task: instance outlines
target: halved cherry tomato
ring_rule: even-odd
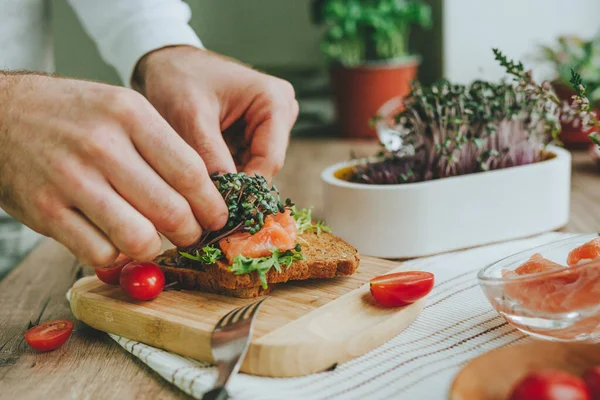
[[[600,400],[600,366],[596,366],[587,370],[583,375],[583,379],[587,385],[590,392],[591,398],[593,400]]]
[[[370,280],[370,289],[373,296],[380,305],[387,307],[395,307],[404,306],[415,302],[430,293],[434,285],[434,275],[428,272],[418,271],[407,271],[383,275]]]
[[[33,327],[25,332],[24,336],[27,343],[36,350],[41,351],[48,351],[56,349],[65,343],[70,336],[74,325],[72,321],[68,320],[55,320],[45,322]]]
[[[512,400],[590,400],[590,394],[585,382],[580,378],[564,371],[549,369],[531,373],[517,383],[509,399]]]
[[[120,254],[116,261],[112,264],[106,267],[101,267],[95,268],[95,272],[98,278],[105,283],[114,285],[118,285],[121,272],[124,266],[129,263],[133,261],[133,259],[123,254]]]
[[[127,295],[136,300],[150,300],[158,296],[163,290],[165,282],[164,274],[160,268],[155,264],[151,262],[143,262],[135,261],[129,263],[122,269],[120,279],[120,285]]]

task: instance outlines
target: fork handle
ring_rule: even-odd
[[[229,399],[229,395],[224,387],[216,387],[203,395],[202,400],[225,400]]]

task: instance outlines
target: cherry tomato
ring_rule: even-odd
[[[404,306],[413,303],[431,292],[434,284],[434,275],[428,272],[418,271],[407,271],[383,275],[370,280],[370,289],[373,296],[380,305],[387,307],[395,307]]]
[[[120,254],[116,261],[112,264],[106,267],[101,267],[95,268],[95,272],[98,278],[105,283],[114,285],[118,285],[121,272],[124,266],[129,263],[133,261],[133,259],[123,254]]]
[[[590,400],[590,393],[584,381],[580,378],[564,371],[549,369],[531,373],[518,382],[509,398],[511,400]]]
[[[158,296],[162,291],[164,287],[165,281],[164,275],[161,269],[155,264],[151,262],[143,262],[135,261],[128,264],[122,269],[120,279],[120,285],[127,295],[136,300],[150,300]]]
[[[48,351],[56,349],[65,343],[70,336],[74,325],[72,321],[68,320],[55,320],[45,322],[33,327],[25,332],[24,336],[27,343],[34,349],[40,351]]]
[[[587,370],[584,374],[583,378],[589,389],[592,400],[600,400],[600,366],[596,366]]]

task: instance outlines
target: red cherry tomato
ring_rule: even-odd
[[[155,264],[151,262],[143,262],[135,261],[128,264],[122,269],[120,279],[120,285],[127,295],[136,300],[150,300],[158,296],[162,291],[164,287],[165,281],[164,275],[161,269]]]
[[[95,268],[95,272],[98,278],[105,283],[114,285],[118,285],[121,272],[124,266],[129,263],[133,261],[133,259],[123,254],[120,254],[116,261],[112,264],[106,267],[101,267]]]
[[[65,343],[70,336],[74,325],[72,321],[68,320],[55,320],[45,322],[33,327],[25,332],[24,336],[27,343],[34,349],[40,351],[48,351],[56,349]]]
[[[587,370],[584,374],[583,378],[589,389],[592,400],[600,400],[600,366],[596,366]]]
[[[511,400],[590,400],[590,393],[585,383],[582,379],[567,372],[550,369],[531,373],[518,382],[509,398]]]
[[[370,289],[373,296],[380,305],[387,307],[395,307],[404,306],[413,303],[431,292],[434,284],[434,275],[428,272],[418,271],[407,271],[383,275],[370,280]]]

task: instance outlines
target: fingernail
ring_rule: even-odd
[[[228,220],[228,216],[226,215],[222,215],[218,217],[213,224],[212,223],[209,229],[212,231],[215,231],[220,229],[224,227]]]

